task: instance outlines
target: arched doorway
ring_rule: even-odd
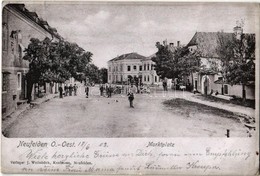
[[[210,79],[208,75],[204,75],[202,78],[201,87],[202,88],[201,93],[207,95],[209,94],[211,89],[210,86]]]

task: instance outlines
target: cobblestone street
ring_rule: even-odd
[[[126,96],[119,95],[115,95],[109,98],[99,96],[98,87],[91,87],[90,91],[91,93],[90,97],[86,98],[82,92],[83,87],[80,88],[78,96],[65,97],[62,99],[56,98],[31,109],[20,116],[8,131],[8,137],[207,137],[211,136],[218,137],[225,137],[226,129],[230,129],[231,137],[247,137],[246,129],[238,120],[220,117],[214,114],[205,114],[198,112],[190,112],[190,117],[176,110],[166,107],[162,103],[163,101],[175,97],[180,97],[188,95],[193,95],[187,92],[168,93],[166,96],[161,90],[154,94],[136,94],[134,102],[135,108],[129,108],[128,100]]]

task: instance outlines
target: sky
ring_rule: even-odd
[[[35,4],[25,4],[27,9],[31,11],[35,11],[39,16],[48,22],[50,26],[55,27],[60,35],[70,42],[74,42],[84,49],[93,53],[93,63],[99,67],[107,67],[107,61],[122,54],[136,52],[144,56],[149,56],[153,54],[157,51],[155,44],[157,41],[162,42],[167,39],[167,42],[176,44],[178,40],[182,44],[187,44],[196,32],[216,32],[221,31],[228,32],[232,32],[238,21],[244,20],[244,32],[249,33],[255,33],[255,19],[256,11],[255,4],[244,4],[213,3],[209,4],[187,3],[126,3],[119,2],[113,3],[106,2],[100,3],[94,3],[78,2],[62,4],[46,2]]]

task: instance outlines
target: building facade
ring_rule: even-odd
[[[137,78],[139,83],[147,84],[151,85],[152,84],[158,84],[160,81],[159,77],[154,69],[154,63],[151,59],[154,55],[147,57],[140,55],[136,53],[127,53],[129,54],[124,54],[117,57],[113,59],[108,61],[108,83],[126,83],[131,80],[133,79],[136,80]]]
[[[26,83],[25,76],[29,69],[29,65],[28,61],[23,60],[24,53],[24,49],[28,46],[31,38],[37,38],[41,40],[47,37],[54,40],[58,40],[61,38],[57,32],[55,28],[50,27],[47,22],[38,17],[38,16],[35,12],[31,12],[26,9],[24,4],[9,4],[5,5],[2,11],[2,113],[3,117],[9,114],[16,109],[18,105],[22,102],[27,99],[27,87]]]
[[[196,32],[193,37],[187,45],[191,51],[198,50],[201,54],[201,66],[206,72],[200,71],[202,72],[193,73],[193,81],[194,89],[203,94],[210,94],[211,91],[215,92],[219,92],[219,94],[242,97],[242,85],[236,84],[238,85],[231,85],[223,81],[223,77],[221,73],[221,62],[219,56],[217,52],[218,42],[219,37],[220,37],[226,40],[230,40],[233,36],[237,37],[241,36],[241,27],[234,27],[234,33],[204,32]],[[245,85],[246,93],[246,97],[249,99],[255,99],[255,87],[252,83],[251,85]],[[248,35],[255,35],[253,34],[245,34]]]
[[[150,85],[156,84],[158,85],[161,81],[160,77],[157,75],[155,70],[154,69],[154,65],[155,63],[150,59],[156,55],[154,54],[150,56],[142,60],[141,59],[142,65],[142,69],[143,67],[142,74],[142,82],[145,84],[152,84]]]

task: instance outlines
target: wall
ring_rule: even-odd
[[[228,86],[228,94],[224,94],[230,96],[234,95],[238,97],[242,97],[242,85],[234,85],[232,86],[228,84],[223,84]],[[221,94],[222,84],[218,84],[214,83],[216,76],[214,75],[208,75],[209,79],[210,79],[210,83],[208,93],[210,93],[211,89],[212,89],[214,93],[217,91]],[[255,99],[255,87],[253,86],[246,86],[246,98],[249,99]],[[198,83],[198,90],[199,92],[203,92],[202,89],[202,78],[200,74],[199,78],[200,77],[199,79],[197,78],[199,80]],[[194,83],[195,85],[195,81],[194,79]],[[194,76],[196,75],[195,73]]]
[[[51,35],[38,26],[33,22],[29,20],[25,17],[13,9],[9,7],[5,6],[3,9],[3,21],[7,26],[7,35],[4,37],[7,37],[7,50],[3,50],[2,55],[2,76],[7,73],[8,77],[7,81],[8,87],[7,91],[2,92],[2,115],[4,116],[14,111],[17,107],[17,102],[21,99],[25,99],[26,89],[25,91],[26,84],[24,78],[22,81],[22,89],[18,91],[18,79],[17,74],[19,71],[23,77],[28,72],[29,64],[28,62],[19,57],[18,47],[19,45],[23,47],[22,49],[26,48],[29,43],[31,38],[37,38],[41,40],[47,37],[51,38]],[[12,31],[16,31],[20,30],[21,37],[14,39],[10,38]],[[12,52],[12,48],[14,49]]]

